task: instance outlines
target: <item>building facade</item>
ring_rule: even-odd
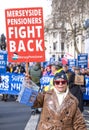
[[[57,60],[63,57],[64,54],[67,53],[71,54],[74,58],[77,58],[77,55],[80,53],[87,53],[86,49],[88,46],[89,38],[89,28],[88,26],[85,30],[84,26],[84,22],[88,19],[89,19],[89,0],[65,0],[52,0],[52,11],[51,16],[49,16],[47,20],[45,22],[45,43],[48,49],[48,50],[45,51],[48,52],[49,56],[50,57],[54,57],[56,61]]]

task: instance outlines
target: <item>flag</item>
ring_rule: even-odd
[[[74,59],[74,58],[71,54],[67,53],[65,53],[63,58],[62,59],[62,64],[65,65],[63,64],[68,64],[68,59]]]

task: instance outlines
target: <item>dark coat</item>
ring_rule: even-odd
[[[38,85],[38,87],[40,83],[40,79],[42,76],[41,68],[39,64],[37,64],[30,69],[30,74],[32,81]]]
[[[75,73],[69,70],[66,72],[65,72],[68,79],[69,88],[71,88],[73,86],[75,77]]]
[[[81,87],[81,86],[74,84],[74,81],[73,83],[73,84],[70,88],[70,92],[78,99],[79,103],[79,105],[78,105],[81,112],[83,112],[84,108],[83,99],[83,93],[80,87]],[[75,74],[74,76],[74,80],[75,80]]]
[[[39,93],[39,95],[38,95],[36,100],[34,104],[34,107],[43,107],[41,114],[40,120],[38,126],[37,130],[87,130],[84,119],[78,107],[78,100],[69,92],[65,99],[64,100],[61,106],[59,105],[56,94],[54,91],[55,90],[52,90],[48,91],[44,93]]]
[[[69,87],[70,92],[78,99],[79,103],[79,105],[78,105],[81,112],[83,112],[84,108],[83,105],[84,107],[83,102],[83,94],[79,86],[74,84],[75,78],[75,73],[71,71],[68,70],[66,73],[68,79]]]

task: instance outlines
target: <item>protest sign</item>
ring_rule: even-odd
[[[35,100],[39,90],[39,86],[36,85],[32,80],[28,79],[24,79],[23,81],[22,88],[18,96],[17,100],[18,102],[29,106],[33,106],[33,104]]]
[[[85,100],[89,100],[89,76],[85,76],[85,83],[86,91],[83,95],[83,99]]]
[[[78,59],[77,63],[80,68],[87,68],[88,66],[88,54],[86,53],[83,54],[83,53],[79,54],[78,55]]]
[[[35,7],[33,8],[21,8],[7,9],[5,10],[6,26],[7,41],[8,53],[8,61],[11,62],[40,62],[45,61],[44,37],[43,17],[43,9],[40,7],[35,8]]]
[[[24,78],[24,75],[22,74],[8,73],[5,73],[1,74],[0,90],[0,93],[5,94],[18,95],[22,87],[22,83]]]
[[[75,75],[75,79],[74,84],[79,85],[84,85],[84,76],[82,75]]]
[[[0,49],[0,74],[5,73],[6,73],[6,69],[7,61],[7,52],[5,51],[1,51]]]

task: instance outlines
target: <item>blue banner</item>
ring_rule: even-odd
[[[77,62],[77,60],[75,59],[68,59],[68,63],[69,67],[71,67],[76,66]]]
[[[89,76],[85,76],[85,80],[86,88],[86,93],[84,93],[84,100],[89,100]]]
[[[38,92],[30,88],[24,87],[23,90],[22,95],[19,95],[17,101],[18,101],[23,104],[30,106],[33,106],[35,100],[38,93]]]
[[[0,74],[5,73],[6,73],[6,69],[7,61],[7,52],[5,51],[1,51],[0,49]]]
[[[2,74],[1,77],[0,89],[0,93],[5,94],[7,94],[18,95],[22,87],[22,83],[24,78],[24,75],[22,74],[8,73],[4,73],[6,74]]]
[[[87,68],[88,66],[88,54],[84,53],[85,54],[79,54],[78,57],[78,66],[81,68]]]
[[[50,84],[51,78],[52,80],[54,76],[43,76],[40,80],[41,87],[42,86],[46,86]]]

